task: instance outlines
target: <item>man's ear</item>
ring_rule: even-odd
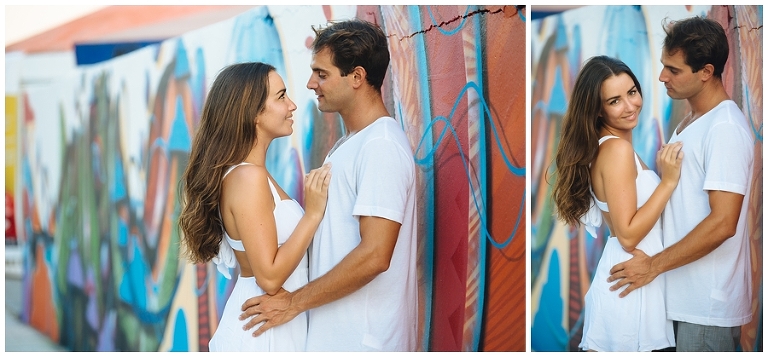
[[[702,81],[707,81],[714,76],[714,66],[711,64],[705,64],[704,67],[703,67],[699,70]]]
[[[353,88],[357,89],[358,88],[362,85],[367,83],[366,76],[367,78],[367,73],[365,69],[361,66],[356,66],[349,75],[351,75],[353,80],[352,84]]]

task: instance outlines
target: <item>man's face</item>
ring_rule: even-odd
[[[311,64],[312,74],[307,84],[307,88],[313,90],[317,96],[318,104],[318,109],[323,112],[339,112],[348,104],[351,92],[351,87],[348,81],[351,76],[342,77],[340,69],[333,64],[330,50],[325,48],[313,55]]]
[[[658,79],[665,84],[668,96],[674,99],[687,99],[693,97],[701,91],[703,83],[700,79],[701,70],[694,74],[691,67],[685,63],[685,57],[683,51],[679,49],[675,50],[673,55],[669,54],[666,49],[663,49],[661,59],[663,67]]]

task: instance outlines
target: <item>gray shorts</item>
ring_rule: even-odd
[[[679,321],[675,321],[676,351],[681,352],[704,352],[719,351],[726,352],[735,351],[739,345],[741,333],[741,326],[731,327],[706,326]]]

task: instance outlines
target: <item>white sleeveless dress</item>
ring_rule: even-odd
[[[209,344],[210,352],[233,351],[247,351],[251,352],[262,351],[304,351],[306,346],[307,326],[307,313],[302,313],[289,322],[271,329],[256,338],[251,335],[259,325],[247,331],[242,330],[246,322],[239,320],[242,305],[247,299],[264,294],[263,290],[258,286],[254,277],[246,277],[238,276],[235,286],[226,304],[219,324]],[[272,182],[268,179],[270,187],[275,203],[274,215],[277,231],[278,246],[282,245],[290,236],[304,213],[300,205],[294,200],[282,200]],[[219,255],[213,260],[220,272],[230,279],[229,268],[233,268],[236,263],[233,250],[244,251],[243,242],[231,239],[225,231],[220,248]],[[294,291],[308,282],[308,260],[306,252],[299,265],[284,283],[283,288],[289,291]],[[232,167],[226,172],[225,176],[235,168],[246,163],[242,163]]]
[[[583,336],[579,347],[585,350],[608,351],[650,351],[670,347],[675,345],[672,321],[666,318],[664,273],[647,285],[632,292],[624,298],[619,298],[620,291],[610,291],[610,287],[615,283],[608,283],[607,279],[610,275],[610,270],[614,265],[630,259],[632,255],[624,250],[616,237],[610,237],[606,243],[589,289],[585,297]],[[638,173],[636,180],[637,204],[638,209],[647,201],[660,182],[658,175],[652,170],[644,170],[636,154],[635,161]],[[655,255],[663,249],[661,223],[660,219],[636,247],[650,256]],[[600,210],[608,212],[607,203],[599,201],[593,194],[594,204],[582,220],[590,233],[595,237],[595,230],[602,224],[602,216]],[[606,136],[600,139],[600,144],[616,136]]]

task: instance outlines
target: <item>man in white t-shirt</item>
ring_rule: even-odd
[[[754,142],[744,115],[726,93],[721,77],[728,55],[728,41],[722,26],[713,20],[696,17],[674,22],[667,26],[661,60],[663,67],[659,80],[664,83],[670,98],[687,100],[692,109],[672,134],[669,142],[682,141],[685,154],[679,183],[663,212],[663,233],[665,250],[651,257],[638,250],[633,251],[633,258],[612,268],[609,281],[617,281],[612,290],[628,285],[620,295],[625,296],[635,289],[645,285],[661,274],[666,281],[667,317],[675,322],[677,351],[734,351],[738,348],[741,326],[752,320],[751,296],[750,251],[747,227],[747,207],[753,168]]]
[[[262,296],[249,299],[243,306],[243,317],[254,316],[245,327],[250,328],[263,321],[255,335],[288,321],[303,311],[309,311],[307,351],[415,351],[417,347],[416,203],[415,172],[412,149],[399,123],[389,115],[381,97],[381,88],[389,62],[388,44],[383,30],[366,21],[353,20],[335,23],[318,31],[313,43],[312,76],[306,86],[317,94],[318,108],[324,112],[338,112],[344,121],[346,133],[331,150],[324,161],[332,163],[331,179],[327,209],[310,248],[310,283],[292,293],[283,290],[274,296]]]

